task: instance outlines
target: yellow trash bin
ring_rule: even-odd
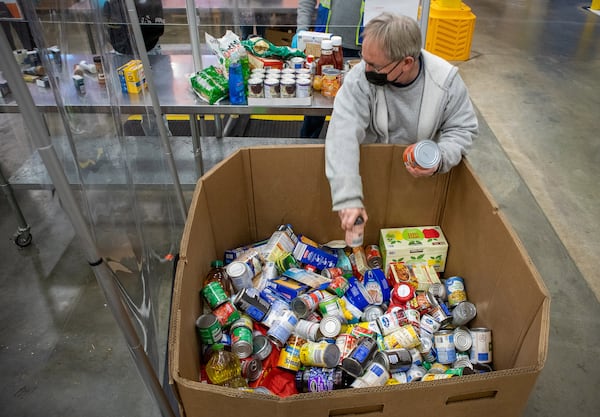
[[[471,12],[471,8],[458,0],[433,0],[430,5],[430,12],[428,22],[425,50],[426,50],[446,59],[459,61],[466,60],[470,57],[471,44],[475,25],[476,16]]]

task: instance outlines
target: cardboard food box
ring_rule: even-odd
[[[426,178],[412,178],[402,165],[403,146],[375,144],[361,147],[361,171],[369,217],[365,233],[365,244],[378,243],[380,229],[414,225],[439,225],[450,243],[444,275],[461,275],[465,280],[468,299],[477,305],[477,317],[470,323],[471,327],[490,327],[493,335],[494,372],[427,382],[303,394],[282,398],[231,389],[199,382],[200,352],[195,323],[203,308],[198,297],[201,281],[210,268],[210,262],[223,256],[223,251],[268,237],[281,224],[291,223],[295,231],[321,243],[343,238],[337,214],[331,211],[330,189],[324,173],[324,149],[323,145],[278,146],[241,149],[214,167],[198,181],[182,238],[174,286],[169,334],[169,378],[179,403],[181,417],[233,416],[242,413],[244,417],[287,416],[321,417],[353,415],[392,417],[411,412],[444,417],[507,417],[520,416],[547,357],[550,298],[542,280],[501,211],[481,184],[468,163],[462,162],[449,173]],[[404,194],[411,198],[396,198]]]
[[[386,272],[391,262],[403,262],[408,264],[426,261],[427,263],[435,268],[438,273],[444,271],[448,249],[448,243],[443,233],[442,229],[438,226],[419,226],[417,227],[395,228],[381,229],[379,241],[379,244]]]

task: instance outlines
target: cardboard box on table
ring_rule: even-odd
[[[317,417],[352,415],[391,417],[414,412],[431,416],[459,417],[472,416],[520,416],[546,359],[549,324],[549,295],[542,281],[512,229],[468,164],[463,162],[449,173],[428,178],[414,179],[404,169],[402,159],[404,147],[393,145],[370,145],[361,147],[361,170],[369,215],[364,244],[377,243],[381,228],[420,225],[440,225],[449,243],[445,276],[460,275],[465,279],[468,298],[478,306],[478,314],[471,327],[490,327],[493,333],[494,372],[430,382],[420,382],[391,386],[304,394],[283,398],[254,394],[198,382],[200,352],[194,323],[202,310],[198,294],[202,279],[209,270],[211,260],[221,258],[225,250],[266,238],[282,223],[291,223],[295,231],[320,242],[343,238],[337,214],[331,211],[330,191],[324,172],[324,149],[322,145],[250,148],[239,150],[216,166],[198,181],[182,239],[173,297],[169,342],[169,363],[170,379],[179,402],[181,415],[187,417],[210,417],[216,415],[254,417],[304,416]]]

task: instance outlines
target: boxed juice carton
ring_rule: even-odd
[[[425,262],[434,267],[437,272],[444,272],[448,250],[448,243],[440,227],[438,226],[419,226],[415,227],[393,228],[381,229],[380,233],[379,244],[386,272],[391,262],[401,262],[409,264],[412,263]]]

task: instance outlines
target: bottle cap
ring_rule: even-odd
[[[328,39],[323,39],[321,42],[321,49],[332,49],[332,41]]]
[[[342,37],[336,35],[331,37],[332,45],[335,46],[341,46],[342,44]]]

